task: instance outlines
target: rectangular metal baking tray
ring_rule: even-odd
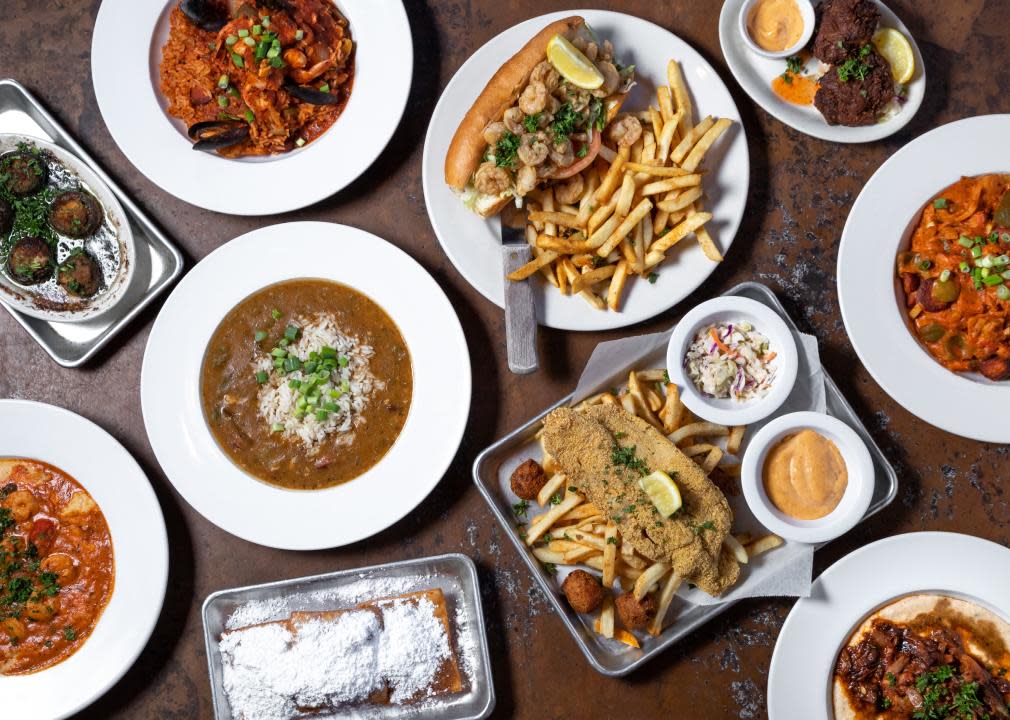
[[[90,359],[113,337],[179,276],[183,268],[183,258],[177,249],[146,215],[26,88],[13,79],[1,79],[0,84],[0,133],[15,133],[37,137],[60,146],[74,154],[93,170],[119,200],[131,225],[136,249],[136,265],[130,285],[114,307],[94,319],[78,323],[58,323],[30,317],[1,302],[1,306],[35,339],[56,362],[65,367],[79,367]]]
[[[523,459],[530,457],[534,436],[546,415],[556,408],[570,403],[573,395],[568,395],[486,449],[477,457],[473,469],[474,482],[532,574],[593,668],[606,676],[624,676],[645,663],[730,607],[733,601],[711,606],[694,606],[680,614],[658,637],[645,639],[640,650],[603,638],[594,632],[584,619],[569,607],[552,576],[548,575],[526,546],[512,519],[511,500],[501,492],[502,485],[507,482],[506,474]],[[869,449],[875,470],[875,485],[871,503],[863,520],[878,512],[889,504],[896,495],[898,482],[896,473],[825,369],[826,410],[828,414],[845,422],[857,432]],[[799,329],[770,289],[757,282],[744,282],[723,294],[747,297],[767,305],[778,313],[794,331]],[[614,368],[614,374],[625,374],[634,368],[630,365],[624,368]]]
[[[480,720],[489,716],[495,705],[495,696],[476,566],[468,556],[455,553],[345,570],[313,576],[218,591],[206,597],[202,612],[215,720],[234,720],[223,687],[223,671],[218,641],[229,617],[242,603],[334,590],[367,579],[406,579],[411,585],[402,592],[440,588],[445,596],[455,635],[454,642],[458,655],[462,655],[462,629],[452,622],[457,610],[461,608],[474,645],[472,656],[472,682],[468,687],[465,672],[463,693],[422,708],[410,706],[384,706],[368,717],[408,717],[419,720],[434,718],[441,720]],[[325,600],[307,598],[295,609],[308,610],[336,609],[325,605]]]

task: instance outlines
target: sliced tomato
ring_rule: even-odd
[[[594,131],[586,155],[568,167],[557,171],[552,176],[553,179],[559,180],[566,179],[580,172],[589,166],[593,161],[599,152],[602,142],[602,133],[598,131]]]

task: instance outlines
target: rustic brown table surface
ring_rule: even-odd
[[[144,178],[115,146],[98,111],[91,81],[90,42],[99,0],[5,0],[0,35],[0,75],[15,78],[30,88],[183,249],[188,267],[232,237],[271,223],[304,219],[344,222],[377,234],[411,253],[437,280],[458,310],[473,360],[473,401],[468,431],[448,473],[424,503],[400,523],[373,538],[336,551],[297,553],[261,548],[226,534],[199,516],[177,495],[156,461],[143,428],[139,394],[142,355],[158,301],[83,370],[59,368],[6,313],[0,313],[0,396],[33,399],[67,407],[107,428],[142,464],[157,492],[166,518],[171,552],[168,592],[158,627],[134,668],[80,718],[183,719],[213,717],[199,610],[204,597],[217,589],[452,551],[472,556],[480,568],[497,698],[496,717],[548,718],[603,717],[760,718],[766,716],[765,688],[772,649],[792,600],[746,600],[625,680],[607,679],[591,670],[491,517],[469,477],[474,456],[489,443],[570,390],[594,346],[601,340],[666,328],[693,304],[750,278],[771,285],[804,329],[820,338],[822,360],[898,471],[901,485],[896,502],[870,522],[818,553],[815,572],[868,541],[908,531],[951,529],[1009,544],[1010,507],[1001,481],[1008,477],[1009,449],[957,438],[917,420],[883,393],[856,359],[841,322],[834,283],[837,243],[850,205],[874,169],[909,140],[943,123],[975,115],[1010,111],[1006,63],[1010,53],[1010,4],[1004,0],[888,0],[916,36],[926,60],[928,84],[922,109],[904,130],[884,141],[860,146],[835,145],[802,135],[769,117],[739,89],[721,56],[717,31],[720,3],[706,0],[630,0],[612,5],[663,25],[696,47],[717,68],[736,99],[748,134],[752,166],[746,216],[728,258],[698,291],[671,311],[630,330],[601,333],[542,332],[540,373],[513,377],[505,366],[503,313],[467,285],[442,252],[427,222],[420,182],[421,150],[427,122],[441,89],[466,58],[489,38],[532,15],[582,5],[558,0],[407,2],[414,40],[415,76],[407,111],[394,139],[373,167],[347,189],[312,208],[278,217],[236,218],[200,210],[171,197]]]

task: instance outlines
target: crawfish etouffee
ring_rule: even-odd
[[[910,247],[897,256],[897,270],[911,325],[928,352],[947,369],[957,372],[977,372],[994,381],[1010,379],[1010,174],[991,174],[975,177],[964,177],[943,190],[928,202],[912,234]]]
[[[55,665],[75,653],[92,633],[112,594],[114,582],[114,560],[110,531],[99,506],[77,481],[54,466],[35,460],[0,457],[0,674],[28,674]]]
[[[161,90],[168,102],[168,113],[185,123],[195,148],[230,157],[284,153],[313,141],[333,125],[345,107],[352,88],[354,72],[354,45],[347,21],[330,0],[182,0],[171,12],[169,37],[163,49],[160,68]]]

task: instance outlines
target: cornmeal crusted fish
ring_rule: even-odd
[[[725,497],[700,468],[663,435],[645,421],[613,405],[597,405],[578,411],[568,408],[557,408],[545,420],[544,447],[570,479],[588,499],[617,524],[623,540],[647,557],[669,563],[680,576],[713,596],[720,594],[735,583],[739,575],[739,566],[731,554],[721,552],[723,542],[731,528],[732,512]],[[640,477],[654,470],[663,470],[675,478],[685,504],[672,518],[663,518],[639,485]]]

